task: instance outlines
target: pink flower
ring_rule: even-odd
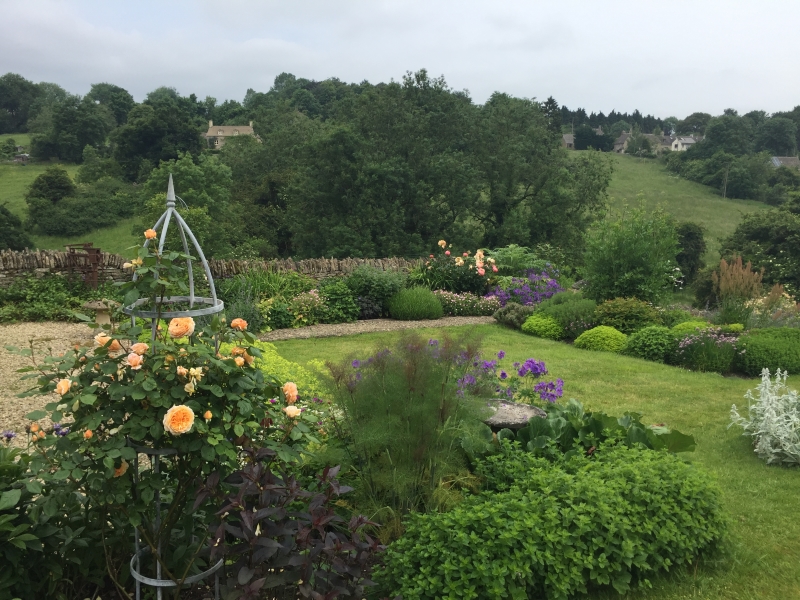
[[[450,256],[451,253],[448,249],[446,252],[445,250],[445,255],[448,256]]]
[[[498,272],[498,268],[494,265],[492,267],[492,271],[496,273]]]
[[[480,276],[484,276],[485,275],[485,271],[483,268],[479,268],[478,267],[477,272]]]
[[[462,256],[465,257],[466,257],[470,254],[468,252],[464,252]]]
[[[432,254],[429,255],[430,258],[434,258],[434,255]]]

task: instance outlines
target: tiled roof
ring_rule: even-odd
[[[778,167],[782,166],[791,167],[795,168],[800,169],[800,160],[797,156],[779,157],[771,157],[771,159],[773,166]]]
[[[252,126],[222,126],[212,125],[205,134],[208,137],[226,137],[238,135],[253,135],[254,131]]]

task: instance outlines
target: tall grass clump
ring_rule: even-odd
[[[307,275],[294,271],[279,271],[268,268],[256,268],[231,278],[216,281],[219,296],[227,302],[231,299],[242,293],[252,294],[260,300],[278,298],[287,302],[301,293],[307,292],[315,288],[317,284],[314,279]]]
[[[400,320],[414,320],[437,319],[443,317],[443,308],[441,302],[431,290],[423,287],[414,287],[401,290],[389,300],[389,313],[391,317]]]
[[[479,357],[479,339],[469,333],[432,340],[413,333],[401,337],[394,346],[377,349],[367,358],[352,358],[336,363],[327,362],[329,394],[336,408],[332,421],[341,450],[329,446],[330,457],[319,456],[329,464],[331,460],[353,468],[358,480],[356,487],[358,499],[389,526],[386,535],[398,530],[402,516],[410,512],[423,512],[456,503],[459,497],[452,484],[464,478],[469,479],[466,460],[459,441],[465,430],[479,424],[483,402],[459,393],[465,376]]]
[[[754,305],[752,301],[760,297],[762,289],[763,268],[758,272],[752,270],[751,261],[744,264],[740,256],[733,261],[729,263],[723,258],[720,262],[719,270],[711,273],[713,288],[719,302],[719,313],[717,319],[720,324],[742,323],[747,324],[754,310]]]

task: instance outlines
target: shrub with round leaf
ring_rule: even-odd
[[[597,324],[613,327],[623,333],[628,334],[651,325],[659,325],[663,322],[660,313],[652,304],[633,298],[616,298],[612,300],[608,300],[597,306],[594,313],[594,319]]]
[[[671,328],[671,332],[676,335],[681,336],[684,334],[688,334],[696,332],[698,330],[705,330],[713,327],[714,326],[705,321],[697,320],[693,320],[680,323]]]
[[[535,313],[526,319],[521,328],[522,331],[534,336],[554,340],[559,340],[563,338],[564,334],[564,328],[551,316]]]
[[[607,326],[599,326],[582,333],[575,341],[574,346],[581,349],[603,351],[607,351],[617,353],[621,352],[625,347],[627,342],[627,336],[614,328]]]
[[[628,337],[627,344],[623,351],[624,354],[656,362],[664,362],[666,356],[676,345],[675,337],[668,328],[660,326],[651,326],[640,330],[632,334]]]
[[[764,368],[773,371],[779,369],[790,374],[800,373],[800,329],[790,328],[767,328],[752,330],[738,338],[737,349],[734,366],[737,371],[752,377],[759,376]]]

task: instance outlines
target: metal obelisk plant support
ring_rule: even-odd
[[[158,232],[158,254],[162,255],[171,219],[175,219],[186,259],[189,292],[189,296],[171,296],[163,298],[143,298],[123,308],[123,312],[131,316],[135,325],[136,316],[151,320],[151,341],[156,339],[159,318],[194,317],[210,315],[224,311],[224,302],[217,298],[212,274],[204,254],[195,236],[175,208],[176,199],[171,173],[168,182],[166,209],[152,228]],[[141,557],[150,552],[150,547],[141,548],[138,529],[134,531],[135,553],[130,562],[130,571],[136,582],[136,600],[141,599],[141,584],[156,588],[157,599],[162,600],[162,589],[176,587],[177,583],[169,579],[162,579],[161,556],[162,547],[160,537],[157,543],[155,562],[156,568],[156,578],[145,577],[140,572]],[[187,237],[191,242],[202,266],[210,290],[210,297],[196,297],[191,257]],[[155,473],[159,472],[161,457],[175,455],[178,451],[168,448],[162,449],[138,446],[130,442],[138,454],[142,453],[148,456]],[[215,597],[219,600],[219,570],[225,562],[221,559],[208,570],[185,579],[182,584],[191,584],[202,580],[212,574],[215,574]],[[161,500],[160,493],[157,489],[154,496],[155,512],[154,530],[159,530],[161,518]],[[177,303],[188,303],[188,310],[165,310],[163,306]],[[133,494],[137,497],[138,461],[134,461]],[[153,300],[153,304],[145,309],[139,308]],[[147,239],[143,244],[146,248],[152,240]],[[133,280],[137,279],[138,275],[134,273]]]

